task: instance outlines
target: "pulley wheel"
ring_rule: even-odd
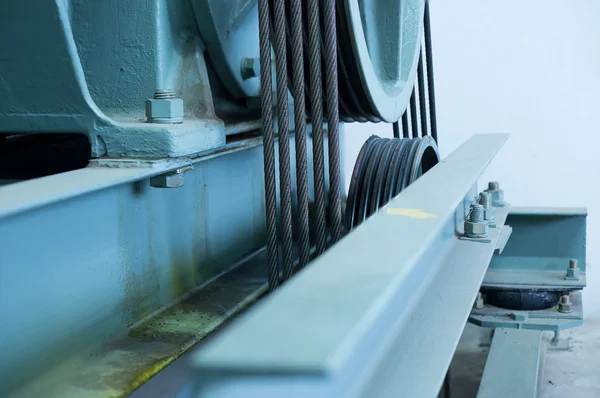
[[[259,61],[259,53],[258,12],[257,0],[191,0],[199,31],[210,60],[220,80],[232,96],[236,98],[254,97],[259,95],[259,77],[245,78],[242,72],[242,60],[246,58]]]
[[[407,107],[414,84],[420,52],[423,27],[425,0],[340,0],[338,8],[338,41],[340,48],[339,84],[340,88],[340,106],[340,111],[365,117],[371,121],[393,122],[398,120]]]
[[[439,162],[439,155],[435,141],[429,136],[421,138],[398,138],[390,139],[371,136],[362,147],[356,161],[350,183],[345,218],[346,229],[350,230],[358,225],[397,195],[410,184],[433,167]]]

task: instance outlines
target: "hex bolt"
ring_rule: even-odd
[[[184,173],[193,169],[193,166],[189,165],[191,166],[186,166],[167,173],[155,176],[150,179],[150,183],[151,187],[158,188],[176,188],[180,187],[184,185]]]
[[[170,89],[158,89],[154,91],[153,99],[171,99],[175,98],[175,94],[174,90]]]
[[[479,202],[484,208],[484,220],[492,222],[494,219],[495,221],[496,209],[492,205],[492,197],[491,193],[485,191],[480,194],[479,198]]]
[[[488,183],[488,190],[492,191],[496,191],[499,190],[499,182],[493,181]]]
[[[469,238],[473,238],[478,239],[487,237],[488,229],[488,223],[484,219],[484,209],[482,205],[478,204],[471,204],[470,208],[470,212],[468,217],[464,223],[464,228],[465,236]]]
[[[497,206],[501,207],[504,206],[504,194],[503,190],[501,190],[498,182],[497,181],[493,181],[488,183],[488,189],[483,192],[487,192],[491,194],[492,204],[493,206]]]
[[[260,62],[258,58],[249,58],[243,57],[241,64],[241,75],[244,80],[260,76]]]
[[[484,301],[483,296],[481,292],[478,292],[474,307],[477,309],[480,309],[484,308]]]
[[[565,279],[578,280],[580,279],[580,270],[578,266],[578,262],[577,259],[571,259],[569,262],[569,267],[567,268],[567,272],[565,278]]]
[[[469,217],[469,221],[478,223],[483,222],[484,218],[484,209],[482,205],[478,204],[472,204],[471,207],[471,211]]]
[[[184,106],[183,99],[177,98],[175,96],[175,92],[171,89],[157,89],[154,93],[152,99],[146,100],[146,115],[148,123],[171,124],[176,124],[183,123],[184,117]]]
[[[567,294],[561,296],[560,301],[558,305],[558,311],[562,313],[571,313],[572,311],[572,306],[570,298],[571,297]]]

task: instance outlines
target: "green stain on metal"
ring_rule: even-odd
[[[18,397],[30,397],[34,396],[55,397],[109,398],[126,396],[184,353],[226,321],[253,303],[266,292],[266,279],[262,268],[256,263],[262,261],[262,252],[203,286],[179,302],[146,318],[118,337],[84,353],[68,359],[47,373],[18,390],[12,395]]]

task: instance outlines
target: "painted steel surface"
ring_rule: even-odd
[[[0,197],[10,208],[0,223],[0,310],[4,325],[0,329],[0,348],[4,358],[12,358],[0,364],[1,384],[0,395],[52,367],[72,355],[112,337],[216,275],[250,252],[264,245],[265,240],[263,184],[261,147],[253,148],[197,163],[192,171],[186,173],[184,187],[173,189],[151,189],[148,179],[155,169],[82,170],[11,185],[0,188]],[[6,198],[6,194],[19,191],[23,196]],[[25,200],[21,209],[15,201]],[[35,197],[30,203],[24,199]]]
[[[198,37],[191,4],[164,0],[145,2],[111,0],[102,3],[91,1],[67,2],[59,0],[44,1],[33,8],[18,0],[7,0],[1,4],[0,21],[4,29],[0,42],[4,54],[0,69],[3,78],[0,82],[0,131],[12,133],[80,133],[88,136],[93,157],[105,156],[156,157],[187,155],[223,145],[225,141],[224,122],[216,117],[202,45]],[[159,125],[145,122],[144,103],[157,88],[172,88],[185,102],[185,122],[177,125]],[[44,26],[44,35],[39,34],[39,26]]]
[[[495,330],[480,386],[476,398],[494,398],[501,397],[524,398],[534,398],[538,396],[538,385],[544,348],[541,331],[505,329],[501,328]],[[518,358],[518,367],[515,362]]]
[[[474,137],[426,174],[366,222],[325,253],[292,280],[240,318],[197,353],[194,360],[196,392],[202,396],[216,397],[241,395],[246,396],[347,396],[352,391],[368,393],[369,372],[386,359],[381,356],[386,343],[399,336],[407,323],[417,321],[411,318],[416,306],[439,269],[440,265],[455,245],[468,245],[475,250],[486,248],[492,256],[496,242],[483,243],[459,240],[473,185],[506,139],[507,135],[489,135]],[[460,310],[464,318],[459,327],[460,334],[478,288],[477,278],[473,278],[471,303]],[[489,259],[481,256],[481,277]]]
[[[483,282],[483,287],[514,288],[571,289],[582,289],[586,284],[586,232],[587,210],[583,208],[552,208],[527,207],[511,209],[507,222],[513,229],[512,234],[501,255],[494,257]],[[581,277],[577,280],[565,278],[570,259],[577,259]]]

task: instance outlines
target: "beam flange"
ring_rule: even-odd
[[[475,183],[506,140],[508,135],[480,135],[473,137],[358,228],[325,253],[279,290],[264,300],[198,351],[194,357],[196,393],[206,397],[257,396],[315,397],[324,396],[387,396],[414,382],[385,372],[396,359],[390,357],[389,351],[412,323],[432,324],[428,315],[421,319],[418,304],[429,293],[428,289],[451,257],[454,267],[474,267],[479,271],[462,286],[467,293],[455,308],[449,303],[440,302],[438,306],[445,312],[457,312],[459,321],[452,323],[456,337],[448,341],[450,356],[459,337],[488,264],[496,245],[503,219],[484,242],[459,240],[463,232],[463,220],[476,193]],[[432,388],[438,389],[446,369],[440,366],[436,372],[440,383]],[[471,255],[481,251],[473,265],[469,260]],[[465,263],[457,261],[459,252]],[[395,391],[384,388],[393,386]]]

